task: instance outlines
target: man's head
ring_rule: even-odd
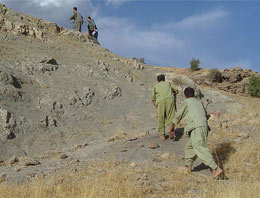
[[[77,7],[75,7],[74,6],[73,11],[77,11]]]
[[[165,75],[161,74],[157,76],[157,80],[158,82],[165,81]]]
[[[196,96],[195,95],[195,90],[193,88],[189,87],[188,87],[184,90],[184,94],[185,98],[188,98]]]
[[[87,19],[89,22],[91,19],[91,17],[89,15]]]

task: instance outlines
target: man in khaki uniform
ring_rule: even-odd
[[[194,89],[189,87],[184,90],[184,95],[185,99],[182,104],[180,108],[172,120],[172,124],[169,130],[174,131],[174,127],[180,122],[180,120],[184,118],[185,122],[185,127],[184,132],[190,137],[186,145],[185,150],[185,154],[186,166],[181,168],[187,172],[191,172],[193,164],[197,157],[205,164],[211,168],[212,173],[213,177],[216,177],[222,173],[222,171],[217,165],[215,161],[207,144],[208,128],[208,124],[207,120],[208,116],[202,104],[199,100],[194,97]]]
[[[164,140],[166,139],[165,132],[165,123],[167,127],[170,127],[172,119],[173,119],[175,112],[175,94],[178,94],[178,90],[173,84],[169,82],[165,82],[165,76],[163,75],[158,75],[157,78],[158,83],[154,86],[152,90],[152,94],[151,98],[157,110],[158,116],[158,131],[161,135],[161,139]],[[170,135],[170,138],[173,139],[174,137],[169,131]]]
[[[90,16],[87,18],[88,24],[88,29],[89,35],[88,33],[88,38],[93,40],[95,44],[96,42],[97,44],[99,43],[97,39],[98,39],[98,30],[96,25],[94,21],[95,20],[90,17]]]
[[[73,10],[73,14],[70,18],[70,20],[74,20],[74,29],[80,32],[81,32],[81,30],[83,22],[83,18],[79,12],[77,12],[77,7],[74,7]]]

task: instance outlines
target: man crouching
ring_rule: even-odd
[[[220,169],[217,165],[207,144],[208,129],[207,114],[201,102],[194,97],[194,92],[195,92],[193,88],[188,87],[184,91],[184,97],[185,99],[176,114],[173,120],[169,131],[174,131],[174,127],[184,118],[185,122],[185,127],[184,131],[189,137],[188,141],[185,148],[185,156],[186,166],[182,169],[187,172],[191,172],[193,164],[197,157],[206,165],[210,167],[214,178],[218,176],[222,173],[222,169]]]

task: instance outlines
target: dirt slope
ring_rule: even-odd
[[[247,98],[237,97],[223,92],[199,86],[187,77],[181,74],[181,70],[173,69],[166,71],[164,69],[140,63],[134,60],[118,56],[106,49],[89,41],[83,34],[62,28],[53,23],[34,18],[11,10],[0,4],[0,131],[0,155],[3,162],[0,170],[10,182],[34,178],[38,174],[51,175],[77,169],[95,161],[107,161],[112,159],[119,162],[133,163],[132,166],[145,167],[149,166],[176,167],[183,164],[183,149],[187,139],[182,133],[182,124],[178,130],[179,141],[175,142],[168,140],[164,142],[159,140],[156,128],[156,113],[150,99],[151,89],[156,82],[156,74],[161,73],[166,73],[168,79],[179,83],[180,92],[187,86],[194,86],[201,94],[203,103],[208,99],[213,101],[208,110],[213,114],[211,122],[213,131],[210,136],[210,140],[214,145],[219,143],[237,141],[236,145],[246,140],[239,136],[241,129],[248,134],[249,138],[257,137],[259,115],[255,109],[249,112]],[[159,147],[155,149],[149,148],[151,143],[157,143]],[[178,105],[182,102],[184,96],[180,94],[177,101]],[[246,119],[240,118],[246,114]],[[202,173],[209,174],[208,170]]]

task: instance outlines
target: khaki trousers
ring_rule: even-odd
[[[190,167],[192,167],[193,163],[196,159],[198,157],[204,164],[208,166],[212,169],[216,169],[217,167],[217,165],[207,144],[207,140],[208,132],[207,127],[199,127],[191,131],[191,134],[189,139],[186,145],[185,150],[185,155],[186,165]]]
[[[161,135],[165,134],[165,125],[169,128],[173,119],[175,112],[175,107],[174,100],[172,99],[162,99],[157,106],[158,120],[158,131]]]

